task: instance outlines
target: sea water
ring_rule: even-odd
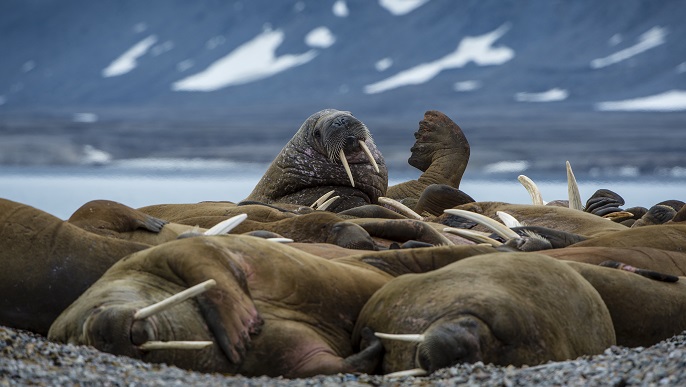
[[[202,201],[225,201],[238,202],[248,196],[268,166],[259,164],[224,162],[209,163],[197,160],[160,160],[148,159],[124,161],[107,166],[51,167],[0,167],[0,197],[30,205],[65,220],[77,209],[90,200],[103,199],[116,201],[135,208],[154,204],[171,203],[196,203]],[[618,193],[626,200],[625,208],[636,206],[649,207],[663,200],[677,199],[686,201],[686,180],[679,179],[672,181],[642,178],[611,181],[591,181],[579,180],[580,191],[583,202],[598,189],[606,188]],[[530,197],[514,175],[506,179],[485,176],[470,176],[467,171],[459,188],[478,201],[500,201],[524,204],[532,203]],[[567,198],[567,186],[564,180],[544,180],[538,181],[534,179],[542,192],[545,201]],[[416,179],[420,173],[390,171],[389,185],[395,184],[410,179]]]

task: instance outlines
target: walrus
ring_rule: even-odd
[[[326,193],[332,190],[340,197],[329,207],[329,211],[337,212],[363,205],[376,203],[378,197],[385,194],[388,186],[388,173],[381,153],[374,143],[367,127],[349,112],[332,109],[325,109],[311,115],[302,125],[273,161],[246,200],[268,203],[289,203],[309,206]]]
[[[386,196],[399,201],[409,207],[420,213],[431,208],[430,200],[420,201],[420,208],[416,208],[420,197],[427,187],[435,184],[446,186],[442,190],[450,187],[458,191],[461,180],[467,166],[470,155],[470,146],[462,130],[458,125],[442,112],[433,110],[425,112],[423,120],[419,121],[419,128],[414,135],[416,140],[411,149],[411,155],[407,162],[424,173],[416,180],[411,180],[388,187]]]
[[[248,376],[262,375],[296,377],[343,372],[372,372],[380,360],[382,347],[371,334],[367,337],[370,347],[357,352],[350,339],[357,316],[369,297],[396,275],[433,270],[465,257],[495,251],[485,246],[457,246],[371,252],[339,259],[323,259],[287,246],[244,235],[225,235],[212,237],[196,237],[172,241],[126,257],[111,268],[55,321],[48,334],[49,339],[67,343],[91,345],[101,350],[153,362],[163,362],[203,372],[239,373]],[[173,294],[210,279],[216,280],[216,287],[197,297],[151,316],[138,319],[133,317],[144,308],[167,298]],[[202,350],[163,349],[146,351],[146,342],[172,342],[188,340],[214,343]]]
[[[148,248],[148,244],[106,237],[89,232],[34,207],[4,199],[0,199],[0,284],[0,325],[28,330],[45,335],[55,318],[75,300],[111,266],[124,256]]]
[[[419,344],[384,340],[385,353],[381,369],[384,374],[418,368],[431,372],[457,363],[481,361],[498,365],[534,365],[549,361],[571,359],[583,355],[598,354],[615,343],[615,334],[610,314],[598,292],[579,274],[565,263],[541,254],[520,252],[486,254],[464,259],[431,272],[399,276],[386,284],[371,297],[360,313],[352,340],[357,341],[363,328],[369,327],[375,332],[395,334],[421,334]]]

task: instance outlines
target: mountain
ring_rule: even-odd
[[[528,0],[380,0],[216,1],[148,0],[6,0],[0,3],[0,137],[5,139],[0,162],[29,163],[15,151],[40,141],[67,147],[95,146],[119,158],[151,156],[197,156],[269,160],[311,112],[330,107],[351,111],[368,125],[383,152],[387,143],[389,164],[405,162],[417,123],[427,109],[441,110],[461,125],[472,145],[472,162],[479,169],[501,162],[524,161],[530,169],[560,168],[565,158],[574,158],[584,172],[633,167],[640,173],[683,174],[686,128],[686,23],[686,2],[639,0]],[[71,162],[69,157],[47,156],[44,162]]]

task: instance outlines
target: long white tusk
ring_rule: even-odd
[[[416,368],[414,369],[399,371],[383,375],[384,378],[393,378],[409,376],[423,376],[428,374],[428,371],[421,368]]]
[[[422,220],[422,217],[413,210],[398,201],[391,198],[385,197],[379,197],[378,202],[384,205],[390,206],[396,209],[400,213],[410,218],[418,220]]]
[[[215,279],[210,279],[178,293],[166,299],[137,311],[134,315],[134,320],[141,320],[160,312],[197,295],[201,294],[217,285]]]
[[[503,211],[497,211],[496,214],[506,226],[510,228],[515,227],[522,227],[523,225],[522,223],[518,221],[515,217]]]
[[[218,223],[214,226],[202,233],[207,236],[214,235],[222,235],[227,233],[244,221],[248,216],[247,214],[240,214],[235,216]]]
[[[191,350],[202,349],[212,345],[214,343],[211,341],[149,341],[137,347],[142,351],[159,350],[178,349],[187,350]]]
[[[581,199],[579,191],[579,187],[572,170],[570,162],[566,161],[567,178],[568,184],[569,207],[575,209],[583,211],[583,204],[581,203]]]
[[[378,332],[374,332],[375,336],[384,339],[388,339],[402,341],[411,342],[415,342],[419,343],[424,341],[424,334],[390,334]]]
[[[320,206],[324,202],[333,194],[334,194],[335,190],[332,190],[323,195],[313,203],[310,207],[314,209]]]
[[[267,238],[267,240],[272,242],[279,243],[290,243],[294,242],[294,240],[289,238]]]
[[[465,229],[448,227],[443,229],[444,232],[448,232],[462,237],[476,243],[480,243],[487,244],[491,246],[496,247],[502,245],[502,243],[478,232],[473,231]]]
[[[374,158],[369,149],[366,145],[365,141],[359,139],[359,143],[363,150],[366,154],[370,162],[374,168],[377,173],[379,173],[379,168]]]
[[[339,157],[342,163],[351,183],[352,187],[355,187],[354,180],[348,163],[345,154],[342,148],[339,152]]]
[[[512,239],[521,238],[518,234],[504,225],[495,220],[481,214],[469,211],[456,209],[447,209],[443,212],[453,215],[459,216],[478,223],[481,224],[507,240]]]
[[[532,200],[532,205],[546,205],[545,201],[542,198],[541,192],[537,185],[528,177],[524,175],[518,175],[518,181],[522,184],[529,194]]]
[[[320,205],[316,210],[320,211],[324,211],[334,202],[341,197],[339,196],[335,196],[331,198],[330,198]]]

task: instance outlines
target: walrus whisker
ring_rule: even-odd
[[[469,211],[456,209],[445,209],[444,212],[453,215],[465,218],[483,225],[502,237],[507,240],[521,238],[517,233],[506,226],[484,215]]]
[[[323,195],[314,202],[310,207],[314,209],[315,209],[321,205],[324,202],[332,195],[334,194],[335,190],[332,190]]]
[[[355,187],[355,185],[353,177],[343,149],[339,149],[339,157],[348,176],[352,187]]]
[[[374,332],[375,336],[384,339],[388,339],[400,341],[413,342],[419,343],[423,342],[425,338],[423,334],[390,334],[378,332]]]
[[[513,216],[503,211],[497,211],[496,214],[506,226],[510,228],[515,227],[520,227],[525,226]]]
[[[578,184],[576,180],[569,161],[566,161],[567,178],[568,186],[568,190],[569,208],[571,208],[583,211],[584,209],[583,205],[581,201]]]
[[[379,197],[378,202],[384,205],[389,206],[393,208],[398,212],[410,218],[418,220],[422,220],[423,218],[413,210],[396,200],[391,198],[385,197]]]
[[[491,246],[496,247],[502,245],[502,242],[498,241],[480,233],[470,230],[450,227],[446,227],[442,231],[455,234],[478,244],[482,243]]]
[[[249,216],[246,214],[240,214],[225,220],[218,223],[214,226],[204,232],[204,235],[208,236],[215,235],[221,235],[226,234],[245,220]]]
[[[421,368],[416,368],[414,369],[399,371],[383,375],[384,378],[391,378],[409,376],[423,376],[428,374],[428,371]]]
[[[365,141],[361,140],[358,140],[361,147],[367,156],[370,162],[378,174],[380,171],[378,166],[371,152],[367,146],[366,145]]]
[[[532,205],[544,205],[547,203],[543,200],[541,192],[538,186],[528,177],[524,175],[518,175],[518,181],[522,184],[529,194],[532,200]]]
[[[186,350],[191,350],[202,349],[212,345],[214,343],[211,341],[149,341],[138,346],[139,349],[144,351],[159,350],[177,349]]]
[[[277,243],[290,243],[294,242],[294,240],[289,238],[266,238],[266,240]]]
[[[324,211],[334,202],[340,198],[340,196],[335,196],[331,198],[330,198],[320,205],[316,210],[319,211]]]
[[[216,281],[214,279],[210,279],[189,288],[159,302],[141,309],[136,312],[133,316],[134,320],[139,320],[144,319],[167,309],[190,298],[191,298],[203,293],[216,285]]]

